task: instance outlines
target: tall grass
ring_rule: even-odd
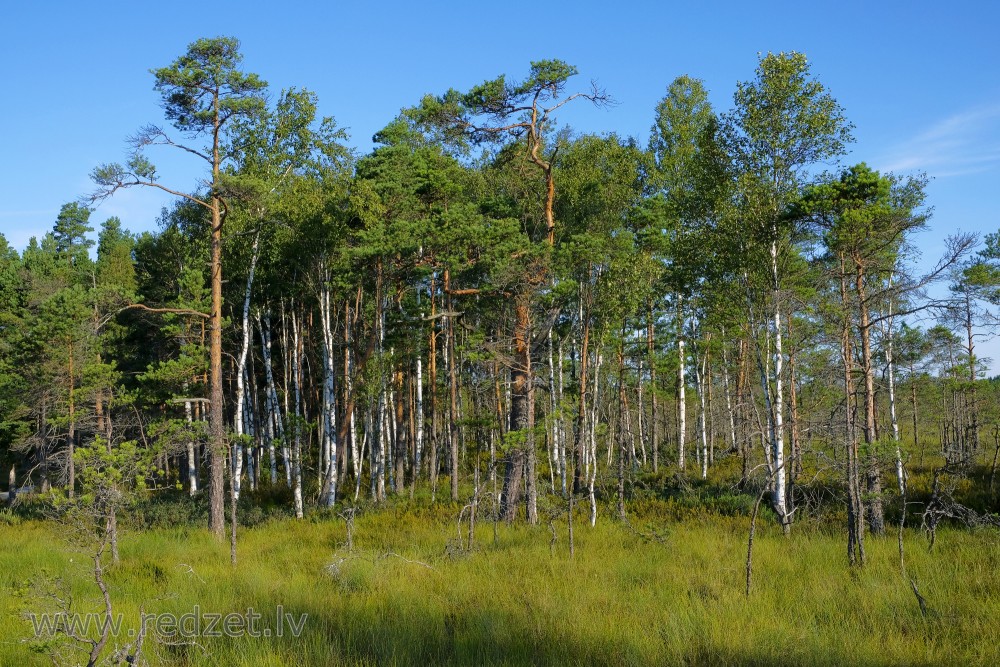
[[[178,665],[591,664],[783,665],[1000,664],[1000,536],[992,530],[941,529],[932,553],[920,533],[906,531],[907,573],[917,581],[930,609],[925,617],[900,572],[895,538],[869,539],[869,563],[864,569],[848,569],[843,537],[830,530],[803,523],[786,539],[771,525],[760,525],[754,553],[754,586],[748,599],[744,594],[747,517],[701,514],[677,521],[665,519],[670,500],[644,503],[632,525],[658,529],[659,538],[606,518],[590,529],[583,508],[576,518],[575,558],[570,557],[564,516],[557,520],[554,546],[548,527],[500,526],[479,522],[476,546],[469,552],[454,548],[456,507],[387,507],[356,518],[353,553],[344,549],[345,523],[334,516],[303,521],[276,518],[241,532],[238,567],[229,565],[227,548],[198,528],[151,529],[122,536],[121,563],[108,572],[116,607],[134,625],[141,605],[146,613],[242,612],[250,606],[270,619],[279,603],[291,615],[309,614],[301,636],[209,638],[174,645],[150,641],[147,646],[150,664]],[[0,665],[50,664],[51,645],[27,640],[32,628],[18,614],[39,604],[24,583],[34,576],[63,577],[73,589],[75,611],[98,610],[88,557],[63,545],[55,525],[30,520],[0,527],[0,576],[7,594],[0,601]]]

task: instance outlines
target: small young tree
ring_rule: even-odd
[[[99,436],[93,442],[76,450],[75,456],[80,472],[81,493],[74,498],[55,505],[56,520],[64,527],[64,535],[74,548],[86,554],[93,563],[91,574],[93,583],[99,594],[98,609],[99,621],[82,628],[71,615],[80,613],[73,608],[73,597],[63,590],[66,586],[60,581],[38,582],[42,593],[43,614],[53,615],[54,645],[49,647],[57,664],[80,664],[77,656],[84,654],[87,667],[93,667],[99,664],[139,664],[145,637],[145,628],[141,627],[130,635],[134,639],[121,645],[115,644],[110,655],[107,650],[122,626],[118,622],[112,590],[106,579],[108,553],[115,564],[119,561],[118,550],[117,518],[145,489],[145,481],[152,471],[152,453],[131,440],[113,445]],[[37,612],[29,612],[29,616],[37,617]]]

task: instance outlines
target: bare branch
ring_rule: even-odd
[[[192,154],[210,163],[212,162],[211,157],[198,150],[183,144],[175,143],[160,127],[153,125],[146,125],[139,130],[136,134],[128,138],[127,141],[134,149],[138,150],[146,146],[171,146]]]
[[[138,186],[150,187],[158,189],[174,196],[182,198],[211,210],[211,205],[207,202],[192,195],[174,190],[156,182],[150,178],[144,179],[138,175],[126,170],[119,165],[112,165],[94,172],[92,176],[101,188],[83,198],[83,202],[89,205],[101,202],[115,194],[118,190]]]
[[[432,321],[446,317],[454,317],[456,318],[464,316],[464,311],[442,311],[430,316],[422,316],[420,320],[427,321]]]

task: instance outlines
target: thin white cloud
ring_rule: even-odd
[[[975,107],[952,115],[936,123],[920,133],[889,150],[882,161],[884,170],[895,172],[923,171],[932,176],[944,178],[985,172],[1000,168],[1000,104]]]

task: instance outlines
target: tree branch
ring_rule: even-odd
[[[116,315],[126,310],[134,309],[138,309],[154,313],[166,313],[173,314],[194,316],[206,319],[210,319],[210,315],[196,310],[180,308],[155,308],[147,306],[144,304],[131,304],[120,309],[113,314]]]

